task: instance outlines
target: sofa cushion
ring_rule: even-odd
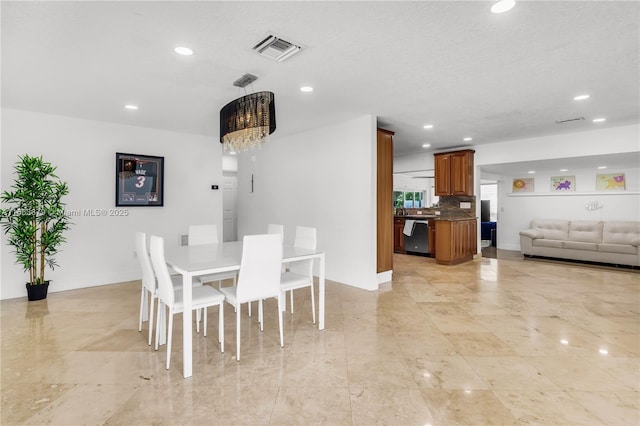
[[[638,254],[638,247],[636,246],[621,244],[597,244],[598,248],[597,251],[602,252],[628,254],[634,255]]]
[[[598,221],[571,221],[569,225],[569,236],[568,240],[577,242],[602,243],[602,237],[603,223]]]
[[[569,221],[565,220],[554,220],[538,219],[534,219],[531,223],[531,228],[536,229],[542,232],[544,239],[555,240],[568,240]]]
[[[567,241],[563,242],[563,248],[569,249],[584,250],[593,251],[597,251],[597,247],[598,245],[599,244],[590,242],[570,241]]]
[[[640,222],[622,221],[609,221],[604,223],[603,230],[603,243],[608,244],[614,244],[633,245],[637,246],[640,239]]]
[[[535,246],[544,247],[559,248],[563,248],[563,241],[559,240],[543,239],[536,239],[532,240],[532,245]]]

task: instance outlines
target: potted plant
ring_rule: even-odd
[[[29,271],[29,280],[26,285],[29,300],[38,300],[46,298],[49,282],[45,277],[45,270],[47,266],[53,270],[57,264],[55,258],[61,244],[65,242],[64,231],[68,230],[71,222],[66,214],[62,197],[68,194],[68,185],[60,180],[55,173],[56,168],[41,157],[20,156],[14,167],[15,180],[10,191],[4,191],[0,198],[2,202],[11,205],[7,208],[0,209],[0,222],[6,235],[8,244],[14,247],[16,255],[16,263],[21,264],[25,271]]]

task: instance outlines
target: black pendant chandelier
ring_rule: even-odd
[[[224,151],[243,151],[260,146],[269,141],[269,135],[274,132],[276,128],[275,101],[273,92],[263,91],[243,96],[225,105],[220,112],[220,141],[223,145]],[[234,83],[234,86],[243,87],[255,81],[257,77],[247,74]]]

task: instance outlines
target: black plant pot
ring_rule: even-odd
[[[34,301],[46,299],[49,285],[49,281],[45,281],[43,284],[33,285],[26,283],[26,287],[28,295],[28,301]]]

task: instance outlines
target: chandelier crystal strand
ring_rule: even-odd
[[[256,147],[260,148],[261,145],[267,143],[269,140],[269,126],[261,126],[261,127],[239,130],[228,134],[223,137],[223,147],[225,152],[233,151],[236,152],[241,152]]]

